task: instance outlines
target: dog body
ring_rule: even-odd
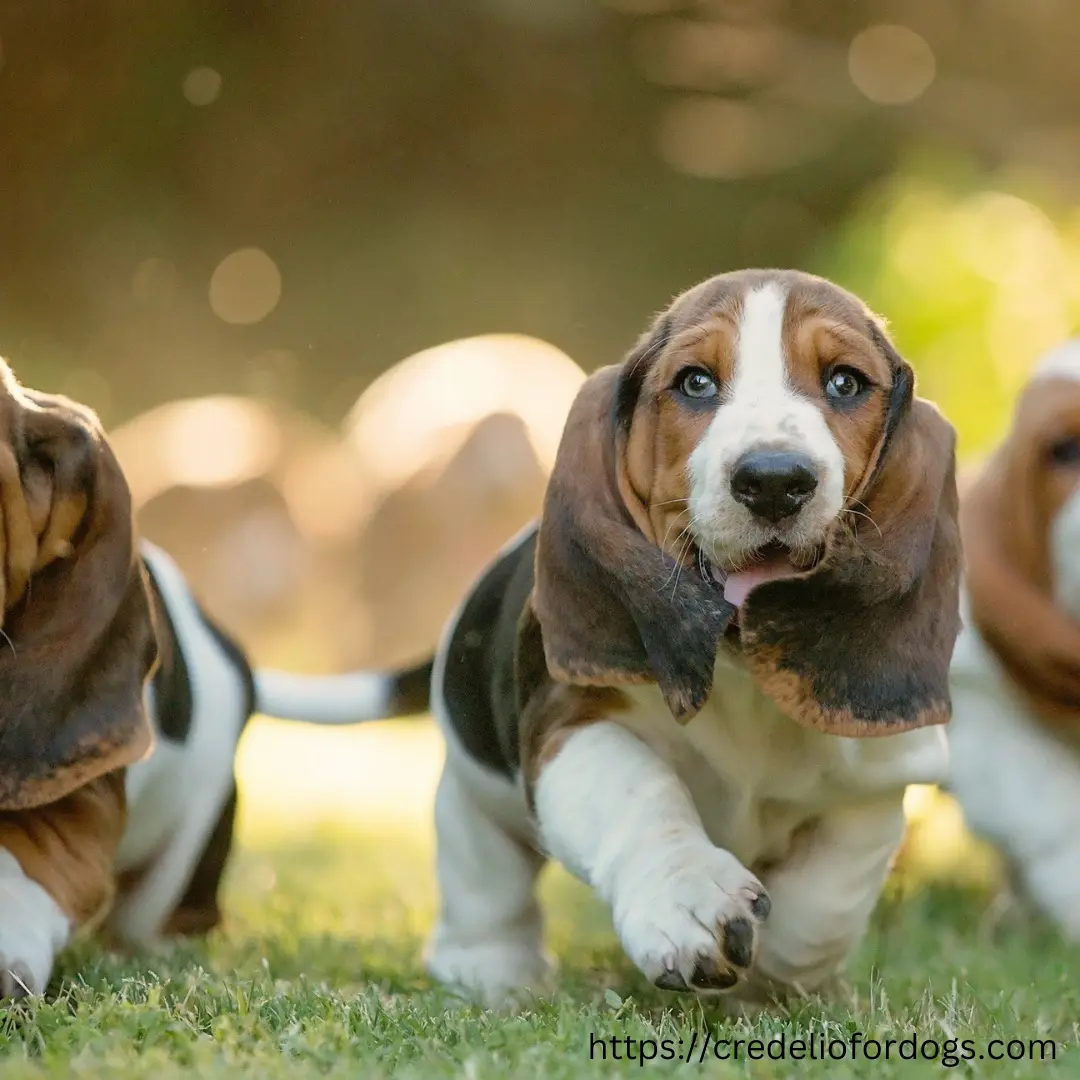
[[[205,932],[220,922],[219,889],[231,846],[236,807],[234,760],[238,741],[252,712],[317,723],[352,723],[411,711],[426,700],[430,664],[392,679],[374,672],[322,678],[251,669],[241,649],[216,627],[192,596],[177,565],[163,551],[134,537],[129,488],[94,414],[73,402],[22,388],[0,361],[0,603],[4,639],[0,654],[0,998],[45,990],[56,956],[75,934],[104,928],[123,945],[148,945],[172,935]]]
[[[246,722],[255,710],[255,681],[244,654],[208,618],[192,596],[177,565],[164,551],[144,541],[139,550],[148,575],[159,634],[159,666],[145,694],[155,733],[155,746],[149,757],[129,767],[125,779],[127,824],[116,854],[116,867],[123,886],[108,920],[111,929],[124,943],[149,944],[167,931],[195,932],[209,930],[219,922],[218,887],[231,844],[236,805],[233,762]]]
[[[941,725],[948,717],[947,667],[957,629],[958,548],[952,431],[932,406],[912,397],[911,373],[862,304],[835,286],[801,274],[756,271],[713,278],[675,300],[624,362],[590,376],[570,413],[540,520],[505,547],[451,619],[435,659],[431,706],[449,747],[436,801],[441,912],[428,947],[428,967],[440,979],[490,997],[542,985],[549,970],[533,884],[547,856],[557,859],[610,905],[619,938],[631,959],[656,985],[673,990],[761,992],[822,985],[839,968],[864,931],[902,834],[905,785],[942,779],[947,759]]]
[[[530,813],[520,772],[495,744],[494,728],[446,702],[447,658],[477,629],[453,619],[435,663],[433,713],[448,746],[436,804],[442,915],[429,945],[429,964],[436,977],[496,996],[506,988],[540,987],[552,964],[542,951],[541,920],[532,889],[546,853],[594,888],[613,908],[622,944],[636,965],[663,985],[664,970],[692,973],[704,957],[713,962],[722,985],[728,959],[749,960],[748,943],[729,945],[722,961],[716,957],[718,930],[756,913],[768,914],[757,950],[756,973],[769,979],[811,988],[833,973],[862,936],[903,831],[902,795],[907,784],[941,781],[947,757],[942,731],[934,726],[873,740],[829,735],[799,725],[759,689],[734,650],[725,645],[717,658],[712,696],[691,723],[675,722],[656,686],[634,686],[622,691],[616,708],[581,730],[545,771],[544,790]],[[486,578],[496,577],[507,563],[526,567],[533,559],[536,531],[531,528],[502,555]],[[689,833],[683,843],[669,843],[668,835]]]
[[[1080,343],[1070,342],[1044,357],[1018,401],[1012,428],[965,497],[961,516],[967,561],[963,601],[964,626],[954,654],[951,676],[954,711],[949,733],[952,756],[950,785],[972,830],[1000,847],[1018,884],[1071,938],[1080,939],[1080,609]]]

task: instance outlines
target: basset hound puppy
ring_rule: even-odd
[[[144,946],[171,935],[204,932],[219,922],[218,892],[232,840],[236,801],[233,755],[247,719],[256,710],[283,718],[335,724],[418,710],[408,695],[425,700],[429,667],[393,681],[372,672],[324,679],[251,669],[241,650],[210,621],[193,598],[177,566],[162,550],[135,539],[129,487],[94,414],[72,401],[23,388],[0,362],[0,998],[44,991],[57,955],[75,934],[100,928],[121,944]]]
[[[952,759],[949,785],[971,829],[1000,847],[1015,883],[1072,938],[1080,939],[1080,524],[1080,340],[1072,340],[1047,353],[1037,365],[1016,404],[1010,430],[963,496],[960,518],[965,551],[964,626],[954,654],[951,675],[954,715],[949,731]]]
[[[948,666],[958,628],[959,547],[953,430],[932,404],[914,396],[914,374],[863,302],[827,281],[798,272],[754,270],[715,276],[675,299],[622,362],[589,376],[571,407],[539,519],[503,548],[449,621],[436,655],[430,704],[448,745],[435,807],[441,908],[426,954],[434,977],[491,1000],[520,988],[542,989],[550,972],[533,885],[546,858],[556,859],[606,901],[628,958],[657,986],[672,991],[735,991],[747,1001],[825,985],[862,936],[905,828],[901,801],[907,784],[939,781],[947,764],[943,725],[949,717]]]

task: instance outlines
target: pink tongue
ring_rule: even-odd
[[[745,570],[728,574],[724,586],[724,598],[739,609],[753,588],[766,581],[773,580],[791,575],[796,569],[788,557],[780,555],[752,565]]]

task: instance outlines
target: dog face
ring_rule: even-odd
[[[967,562],[967,582],[974,620],[1018,683],[1049,713],[1080,709],[1080,343],[1073,341],[1045,355],[1016,403],[1011,429],[965,497],[962,514]]]
[[[811,567],[820,556],[827,536],[845,510],[858,515],[857,496],[884,440],[893,386],[901,397],[910,392],[911,370],[904,363],[892,363],[878,326],[857,300],[831,284],[801,275],[735,274],[714,279],[680,297],[655,326],[643,350],[646,358],[630,374],[622,392],[635,398],[627,444],[629,482],[648,505],[654,533],[674,557],[693,546],[714,565],[730,574],[751,569],[759,579],[767,564],[778,570]]]
[[[1045,359],[1031,388],[1030,400],[1025,403],[1021,436],[1034,447],[1030,457],[1032,512],[1036,519],[1032,524],[1033,535],[1047,537],[1051,577],[1055,601],[1072,619],[1080,623],[1080,343],[1070,342]]]
[[[718,645],[738,611],[737,647],[764,690],[793,717],[825,730],[855,734],[885,733],[948,719],[947,669],[958,627],[959,554],[952,429],[930,404],[913,398],[913,374],[860,301],[822,279],[792,272],[748,271],[713,278],[678,298],[619,367],[602,369],[586,383],[568,419],[540,524],[533,603],[550,672],[566,682],[603,685],[656,680],[677,718],[691,717],[709,696]]]

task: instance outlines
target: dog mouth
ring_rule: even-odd
[[[820,559],[823,553],[820,546],[810,549],[793,549],[779,541],[774,540],[747,553],[730,569],[724,572],[713,567],[713,576],[723,587],[725,599],[735,607],[740,608],[754,588],[766,582],[792,577],[810,570]]]

